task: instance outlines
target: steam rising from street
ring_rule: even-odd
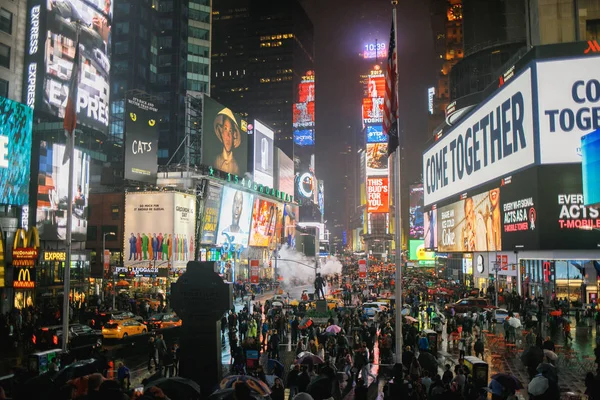
[[[296,286],[306,284],[313,284],[315,276],[314,265],[314,258],[308,257],[285,244],[279,251],[278,270],[279,275],[284,279],[283,283],[285,287]],[[322,260],[319,271],[322,275],[335,274],[341,273],[342,269],[342,265],[335,256],[330,256],[328,260]]]

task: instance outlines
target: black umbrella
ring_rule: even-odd
[[[330,378],[324,375],[320,375],[312,380],[307,387],[306,392],[316,399],[327,399],[332,397],[332,382]]]
[[[537,370],[540,373],[549,380],[554,382],[558,385],[558,375],[557,368],[553,365],[546,363],[542,363],[538,365]]]
[[[198,384],[189,379],[178,377],[171,377],[169,378],[163,378],[152,381],[144,388],[145,390],[151,387],[157,387],[161,389],[168,398],[175,399],[200,399],[200,388]]]
[[[543,362],[544,355],[543,350],[537,346],[533,346],[526,350],[525,350],[521,356],[521,361],[527,366],[531,365],[536,366]]]
[[[208,398],[208,400],[234,400],[234,388],[227,388],[225,389],[220,389],[211,394]],[[250,394],[250,398],[255,400],[259,400],[264,399],[264,398],[255,393],[251,392]]]
[[[504,373],[497,373],[490,378],[493,380],[495,380],[503,386],[504,388],[509,389],[514,392],[523,388],[523,387],[519,379],[513,375]]]
[[[438,366],[437,359],[430,353],[425,352],[421,352],[418,358],[419,364],[420,362],[421,367],[430,372],[430,375],[432,372],[434,377],[437,372]]]

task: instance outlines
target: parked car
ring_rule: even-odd
[[[485,298],[481,298],[469,297],[460,300],[453,304],[447,304],[444,309],[448,311],[453,307],[456,313],[464,313],[472,311],[474,309],[484,310],[496,308],[490,304],[489,300]]]
[[[98,348],[102,346],[103,340],[102,332],[99,330],[95,330],[88,326],[83,324],[71,324],[69,327],[69,349],[72,350],[86,348]],[[61,348],[63,334],[62,329],[62,325],[51,326],[43,327],[36,330],[31,339],[36,349],[41,350],[47,350],[57,348]]]
[[[134,335],[145,334],[148,330],[146,325],[136,320],[132,319],[127,319],[125,320],[115,320],[107,323],[103,326],[102,330],[102,334],[105,339],[123,339],[129,336]]]
[[[146,321],[144,323],[148,328],[148,330],[152,330],[168,328],[177,327],[182,325],[181,319],[174,313],[159,313],[153,315]]]

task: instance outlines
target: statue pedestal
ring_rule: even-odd
[[[200,385],[203,397],[208,397],[216,388],[222,377],[222,370],[220,320],[223,314],[233,308],[232,293],[230,285],[225,283],[219,275],[214,272],[214,262],[201,262],[189,261],[186,271],[171,287],[173,309],[182,320],[180,344],[180,376],[193,380]]]
[[[319,313],[323,313],[327,312],[328,309],[326,300],[316,300],[316,311]]]

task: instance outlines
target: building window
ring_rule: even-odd
[[[123,41],[125,42],[121,42],[115,43],[114,49],[115,47],[115,53],[118,54],[125,54],[129,52],[129,42],[127,41]]]
[[[159,37],[158,40],[158,44],[159,48],[167,47],[168,48],[172,46],[172,37],[170,36],[166,36],[162,37]]]
[[[189,36],[195,38],[203,40],[209,40],[209,31],[205,29],[193,27],[189,27]]]
[[[87,236],[86,240],[91,242],[97,240],[97,226],[91,226],[91,224],[88,228],[87,232]]]
[[[128,34],[129,32],[129,22],[124,22],[120,23],[117,23],[116,26],[116,33],[119,34]]]
[[[210,14],[207,12],[193,9],[189,9],[189,19],[192,20],[208,23],[210,23]]]
[[[8,98],[9,82],[5,80],[1,79],[0,80],[0,96],[7,98]]]
[[[13,14],[7,10],[3,9],[5,8],[0,8],[0,30],[5,32],[9,34],[12,34],[12,24]]]
[[[209,48],[204,46],[198,45],[196,45],[188,43],[188,54],[191,55],[199,56],[204,57],[209,57]]]
[[[8,46],[0,43],[0,66],[7,68],[7,69],[10,68],[10,62],[11,48]]]
[[[587,20],[586,23],[586,40],[600,40],[600,19],[597,19],[593,20]]]

